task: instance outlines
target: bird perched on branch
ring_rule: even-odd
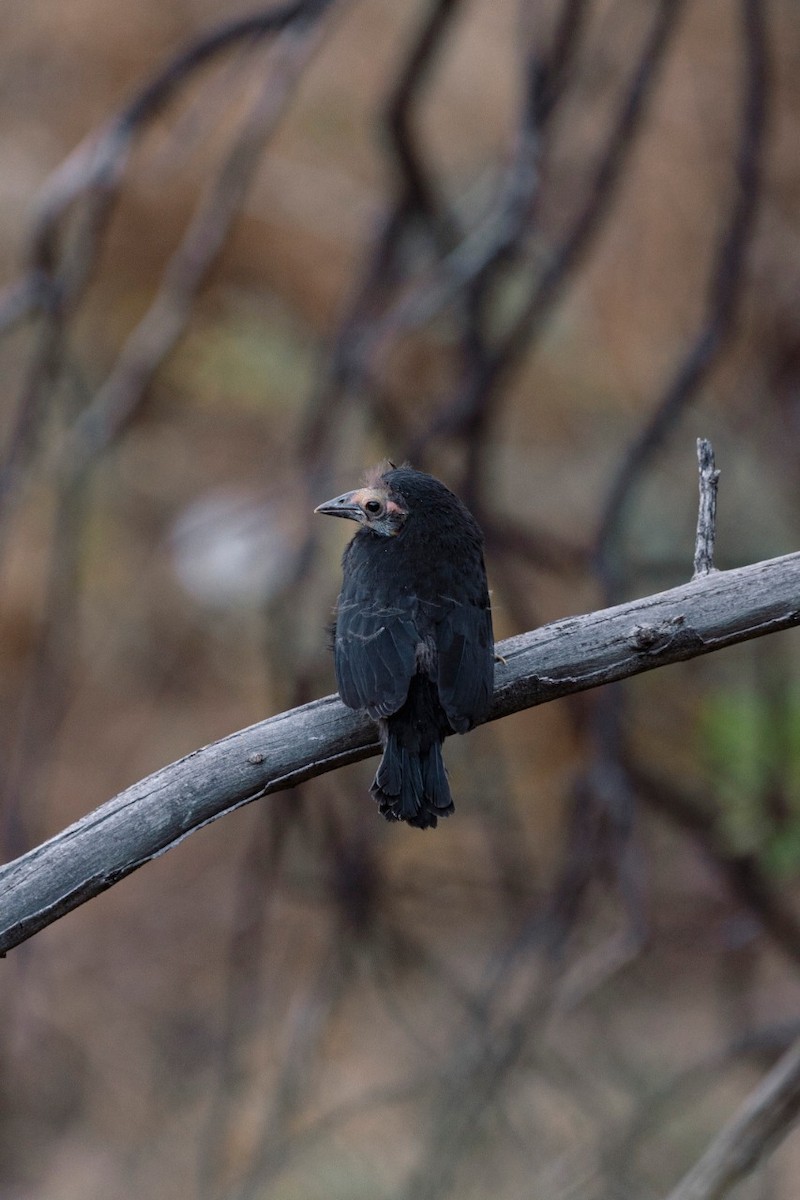
[[[336,680],[341,700],[352,709],[365,710],[379,725],[384,753],[371,788],[383,816],[425,829],[454,811],[441,751],[442,739],[451,732],[463,733],[486,718],[493,690],[494,657],[492,623],[480,527],[462,502],[436,478],[408,467],[388,465],[371,471],[364,486],[320,505],[315,512],[352,519],[360,525],[343,556],[343,583],[337,606],[334,642]]]

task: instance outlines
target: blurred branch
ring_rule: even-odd
[[[181,841],[186,835],[246,803],[379,752],[375,727],[365,715],[348,710],[331,695],[269,719],[201,749],[137,783],[54,838],[0,869],[0,953],[6,951]],[[497,644],[504,661],[498,666],[491,720],[567,695],[800,624],[800,553],[724,572],[716,572],[666,592],[587,615],[568,618]]]
[[[734,1186],[754,1169],[763,1156],[786,1136],[800,1115],[800,1041],[797,1041],[749,1097],[732,1119],[720,1132],[697,1163],[679,1185],[670,1193],[669,1200],[722,1200]]]
[[[398,175],[397,186],[390,209],[383,219],[360,278],[346,307],[333,340],[329,363],[320,386],[312,396],[301,440],[301,458],[322,461],[341,401],[374,384],[366,365],[363,344],[374,338],[372,327],[406,272],[411,246],[423,228],[427,233],[431,249],[444,253],[457,236],[453,215],[443,209],[443,200],[415,142],[411,115],[421,89],[431,71],[462,0],[435,0],[410,49],[385,107],[384,125],[394,153]],[[377,413],[385,419],[387,405],[376,405]],[[390,439],[399,444],[400,436]]]
[[[21,806],[19,799],[46,767],[67,696],[74,639],[68,626],[77,604],[77,567],[83,508],[75,503],[85,484],[88,469],[135,413],[151,380],[184,331],[197,293],[222,250],[260,160],[263,147],[279,122],[320,35],[322,24],[313,18],[324,7],[317,3],[279,10],[224,25],[195,42],[157,74],[119,115],[75,150],[53,174],[41,194],[30,254],[31,269],[25,278],[0,297],[0,330],[39,310],[35,346],[0,463],[0,538],[6,533],[11,501],[17,497],[23,473],[33,454],[49,411],[60,399],[65,383],[76,397],[60,420],[67,429],[52,476],[55,494],[51,573],[45,611],[25,699],[18,707],[16,742],[4,757],[0,785],[7,850],[31,844],[21,817],[38,806]],[[78,374],[70,359],[70,318],[95,265],[98,246],[132,133],[146,116],[153,116],[190,69],[234,41],[281,30],[263,70],[259,62],[254,94],[217,172],[208,185],[185,234],[167,266],[156,297],[127,340],[107,378],[91,399],[70,375]]]
[[[746,259],[755,231],[762,186],[762,157],[767,125],[769,69],[765,12],[760,0],[739,0],[738,11],[741,66],[738,132],[731,199],[719,225],[708,278],[705,306],[697,331],[677,365],[654,410],[620,458],[599,517],[592,558],[604,603],[615,603],[627,590],[623,558],[623,538],[630,506],[666,437],[697,397],[736,330],[736,323],[744,289]],[[618,827],[630,822],[631,790],[626,781],[623,722],[625,699],[622,689],[615,690],[608,704],[593,704],[592,723],[600,759],[617,767],[617,790],[593,793]],[[630,870],[631,848],[624,838],[618,842],[619,879],[628,903],[632,922],[636,920],[635,893],[630,886],[637,876]],[[696,560],[696,570],[711,565],[710,559]]]
[[[558,298],[562,287],[589,247],[594,236],[599,230],[617,194],[617,188],[632,152],[669,45],[683,11],[685,0],[660,0],[652,24],[632,73],[629,87],[622,100],[586,199],[571,230],[557,250],[505,340],[494,354],[494,374],[504,373],[528,347],[530,337],[538,331],[539,324]]]
[[[493,552],[499,556],[510,554],[542,571],[568,574],[585,570],[587,555],[582,547],[563,538],[542,526],[525,525],[505,511],[501,516],[491,513],[481,514],[481,524],[489,553]]]
[[[647,936],[643,891],[644,879],[632,834],[636,809],[634,789],[625,766],[621,747],[620,688],[612,686],[602,694],[595,693],[588,723],[587,739],[590,751],[586,767],[575,781],[564,856],[552,897],[549,943],[553,953],[562,954],[567,938],[574,928],[592,883],[600,875],[615,881],[624,907],[627,928],[622,939],[631,949],[644,946]]]
[[[576,267],[582,261],[609,212],[634,145],[670,41],[683,9],[683,0],[661,0],[615,119],[585,200],[568,233],[553,254],[512,325],[472,371],[467,383],[435,414],[412,448],[412,457],[419,457],[419,451],[433,437],[458,435],[478,442],[478,431],[484,433],[498,403],[502,384],[530,349]],[[552,113],[552,100],[536,81],[537,74],[534,70],[526,121],[534,126],[520,144],[535,143],[536,122],[545,123]],[[487,256],[479,257],[476,267],[477,276],[490,269],[495,253],[507,253],[510,247],[505,233]],[[571,38],[577,37],[580,18],[580,12],[565,27],[571,34],[560,36],[556,54],[564,55]],[[475,506],[476,478],[463,489],[468,502]],[[550,78],[558,79],[562,68],[553,66]],[[501,208],[501,224],[507,219]],[[518,238],[525,226],[519,226]]]
[[[766,875],[755,854],[734,852],[725,848],[714,813],[699,797],[694,797],[632,761],[625,766],[642,801],[688,833],[720,871],[738,902],[746,907],[773,940],[796,964],[800,964],[800,919]]]
[[[741,0],[741,23],[743,71],[739,145],[735,165],[734,195],[731,210],[721,229],[711,269],[705,312],[699,329],[647,423],[640,430],[620,459],[598,526],[595,554],[598,574],[605,585],[606,599],[613,600],[620,584],[619,571],[614,561],[625,517],[634,494],[661,444],[714,368],[734,329],[742,295],[746,257],[755,228],[762,183],[761,159],[766,129],[768,67],[765,19],[760,0]]]
[[[317,42],[318,27],[304,22],[288,28],[274,47],[274,58],[256,98],[218,174],[206,191],[182,240],[166,268],[160,288],[147,311],[130,334],[110,374],[74,425],[69,453],[69,465],[72,470],[82,469],[107,447],[133,415],[155,373],[181,337],[190,318],[195,296],[223,249],[260,161],[262,148],[284,114],[286,106]]]
[[[422,218],[445,247],[455,239],[455,233],[452,216],[444,211],[441,197],[435,194],[434,185],[424,169],[415,141],[411,122],[412,110],[449,23],[462,5],[462,0],[434,0],[431,10],[409,57],[404,66],[387,108],[386,121],[402,176],[399,205],[403,212]]]
[[[67,316],[76,308],[97,265],[98,248],[106,227],[135,136],[146,122],[156,117],[192,73],[235,44],[253,42],[284,30],[306,35],[335,0],[301,0],[223,23],[188,45],[155,74],[120,112],[84,139],[50,177],[40,192],[25,276],[0,291],[0,336],[26,319],[40,318],[35,352],[0,461],[0,504],[13,492],[33,454],[43,420],[45,403],[64,364]],[[140,363],[145,351],[156,365],[183,328],[183,311],[173,312],[166,302],[182,298],[185,308],[217,251],[235,213],[234,201],[245,185],[247,157],[260,113],[254,112],[209,198],[220,207],[216,220],[210,203],[202,208],[169,269],[170,273],[152,308],[129,341],[122,360],[101,394],[106,408],[110,389],[117,398],[122,389],[130,402],[134,383],[144,387],[150,376]],[[276,104],[275,90],[269,85],[257,108]],[[201,258],[197,264],[188,260],[192,254]]]
[[[614,1195],[632,1197],[643,1191],[643,1181],[638,1169],[647,1155],[647,1146],[661,1143],[676,1115],[698,1110],[731,1074],[747,1066],[765,1074],[797,1042],[800,1032],[797,1020],[773,1023],[749,1030],[706,1055],[694,1059],[685,1066],[679,1066],[673,1076],[664,1081],[645,1080],[637,1090],[637,1098],[628,1127],[621,1138],[611,1138],[612,1144],[604,1154],[607,1176],[615,1182]]]
[[[242,860],[235,872],[236,888],[225,972],[225,994],[220,1007],[220,1025],[214,1054],[215,1068],[208,1090],[209,1106],[199,1142],[198,1200],[208,1200],[218,1194],[218,1178],[231,1125],[238,1114],[234,1111],[242,1088],[237,1049],[253,1035],[263,1008],[268,957],[260,952],[271,920],[275,921],[277,886],[288,843],[288,832],[301,811],[295,796],[289,793],[283,799],[290,802],[268,812],[265,807],[254,814],[257,819],[246,844]]]
[[[436,0],[405,65],[387,111],[387,122],[402,175],[398,195],[376,243],[364,280],[337,334],[329,383],[315,402],[307,443],[318,445],[321,425],[330,420],[331,394],[348,382],[352,391],[362,387],[375,390],[381,360],[402,335],[423,327],[450,306],[456,308],[461,331],[461,356],[483,363],[486,347],[483,326],[491,324],[488,300],[498,272],[516,255],[527,232],[538,188],[541,135],[562,93],[584,24],[586,0],[569,0],[562,12],[549,52],[543,56],[526,46],[521,84],[520,113],[509,163],[488,214],[471,231],[457,231],[452,214],[444,209],[439,189],[423,170],[422,154],[414,142],[410,115],[455,8],[451,0]],[[434,415],[427,431],[415,437],[406,434],[406,451],[417,463],[424,463],[430,439],[438,431],[439,413]],[[419,227],[422,219],[430,236],[431,262],[419,269]],[[415,234],[415,255],[402,254]],[[458,406],[460,390],[451,404]]]
[[[126,163],[133,136],[143,124],[157,116],[191,74],[237,43],[256,40],[295,25],[302,26],[319,18],[334,0],[298,0],[278,7],[220,24],[179,52],[139,90],[129,103],[100,130],[92,131],[51,176],[39,195],[38,216],[31,240],[30,269],[26,276],[0,291],[0,334],[40,308],[60,307],[73,299],[91,270],[96,240],[104,227],[110,199]],[[76,200],[83,197],[93,201],[83,229],[90,237],[78,239],[78,262],[71,260],[77,272],[65,275],[61,243],[61,220]]]

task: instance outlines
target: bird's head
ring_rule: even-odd
[[[363,487],[343,494],[318,506],[314,511],[321,514],[348,518],[357,522],[363,527],[381,536],[392,537],[401,532],[408,516],[408,505],[398,491],[392,488],[386,476],[375,470]]]

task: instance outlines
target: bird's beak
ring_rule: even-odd
[[[341,495],[316,507],[314,511],[321,514],[359,520],[363,514],[360,506],[355,500],[356,492],[352,491]]]

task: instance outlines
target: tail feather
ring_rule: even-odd
[[[432,745],[427,755],[422,762],[423,786],[424,794],[439,816],[448,816],[454,811],[454,807],[450,791],[447,773],[442,754],[441,744],[437,742]]]
[[[380,812],[389,820],[401,820],[421,829],[436,827],[438,818],[449,816],[454,810],[439,740],[435,741],[427,748],[416,750],[402,746],[394,730],[389,730],[382,759],[371,788],[372,795],[378,803]]]

